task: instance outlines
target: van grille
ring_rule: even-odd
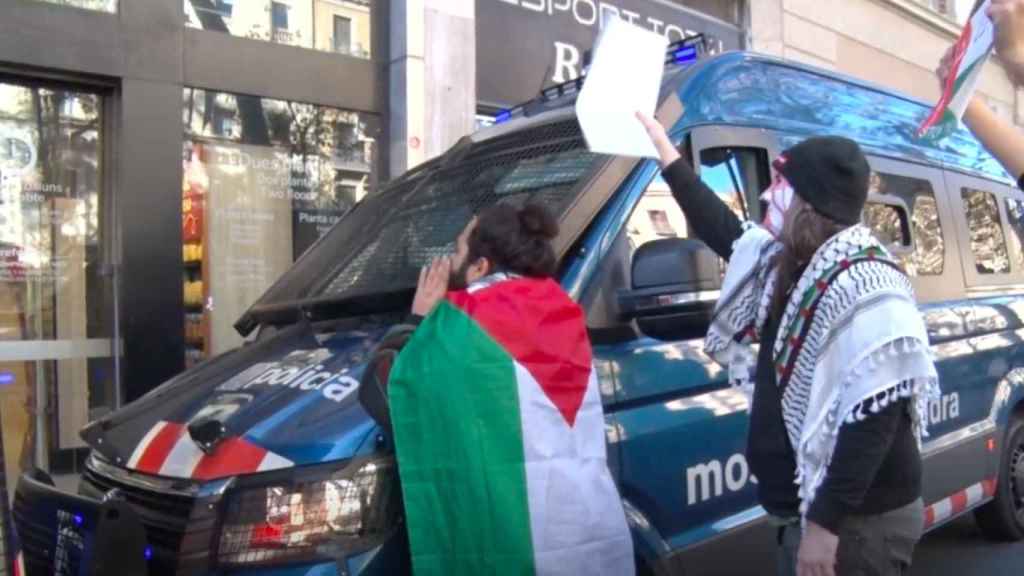
[[[161,492],[150,491],[115,479],[87,467],[82,477],[80,492],[85,496],[99,499],[112,490],[117,489],[121,495],[135,510],[146,529],[147,539],[154,553],[150,564],[150,576],[172,576],[178,572],[178,559],[181,553],[181,545],[187,529],[194,502],[192,497]]]
[[[23,556],[26,571],[28,575],[41,574],[50,574],[54,573],[52,553],[54,535],[47,527],[39,524],[29,511],[31,507],[19,491],[16,495],[13,510],[14,521],[17,528],[17,534]],[[79,567],[73,564],[70,568],[77,574]]]

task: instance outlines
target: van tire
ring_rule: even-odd
[[[975,512],[976,522],[982,533],[988,540],[1007,542],[1014,542],[1024,539],[1024,418],[1017,416],[1012,419],[1006,435],[1005,449],[1001,462],[994,499],[980,508]]]

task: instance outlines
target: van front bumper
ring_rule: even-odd
[[[172,491],[172,485],[160,486],[161,479],[153,479],[150,491],[119,483],[88,470],[83,476],[82,495],[70,494],[57,489],[45,473],[33,470],[22,475],[17,487],[14,510],[16,539],[24,558],[27,576],[54,574],[56,564],[63,563],[75,566],[104,561],[104,573],[138,573],[139,565],[144,565],[147,576],[223,576],[228,574],[250,576],[321,576],[345,574],[357,576],[399,575],[410,573],[405,531],[398,527],[374,548],[334,560],[299,564],[229,568],[215,565],[215,554],[220,526],[222,490],[213,489],[191,494]],[[109,559],[96,558],[97,546],[116,549],[116,565]],[[121,518],[104,523],[100,521],[106,510],[120,504]]]

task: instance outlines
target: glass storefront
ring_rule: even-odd
[[[77,432],[83,425],[113,408],[118,380],[114,363],[113,278],[108,265],[110,253],[103,186],[104,155],[103,98],[95,93],[33,85],[0,82],[0,415],[6,479],[17,479],[20,470],[32,465],[47,469],[51,461],[83,446]]]
[[[228,33],[236,36],[364,58],[371,58],[371,0],[184,0],[186,26]]]
[[[309,247],[375,186],[375,152],[378,124],[375,116],[313,105],[186,88],[183,103],[185,131],[183,197],[183,286],[186,308],[184,315],[187,366],[241,344],[242,340],[232,325],[259,296]]]
[[[45,3],[56,4],[73,7],[112,13],[117,12],[118,6],[118,0],[37,0]]]

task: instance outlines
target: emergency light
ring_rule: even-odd
[[[585,78],[581,76],[569,81],[542,89],[537,97],[529,101],[503,110],[494,117],[494,124],[500,124],[520,116],[530,116],[571,103],[578,94]],[[702,55],[707,53],[707,47],[706,40],[703,34],[696,34],[675,42],[669,45],[666,51],[665,66],[682,66],[689,65],[697,61]],[[567,101],[551,105],[563,99]]]

